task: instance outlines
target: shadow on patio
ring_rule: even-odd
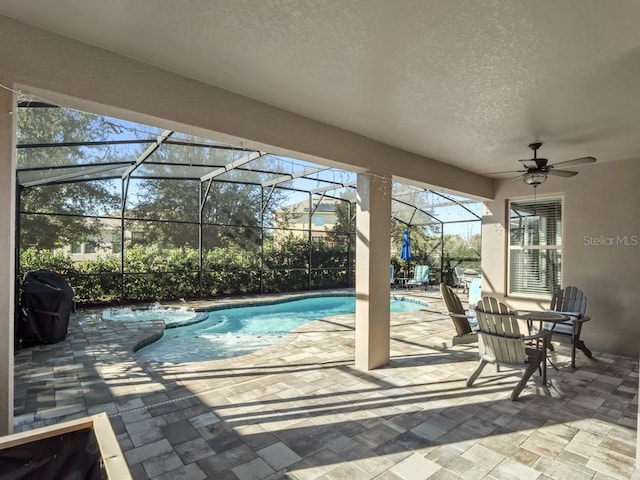
[[[564,478],[631,478],[635,457],[638,363],[632,359],[596,353],[591,361],[579,355],[577,370],[569,368],[569,349],[560,344],[553,355],[559,371],[549,369],[550,387],[542,387],[537,376],[530,382],[517,403],[508,399],[519,371],[496,372],[489,369],[471,389],[464,382],[477,361],[477,348],[471,345],[443,348],[454,329],[438,305],[439,297],[429,291],[430,310],[392,315],[391,366],[366,373],[353,369],[353,314],[305,325],[272,347],[243,357],[209,362],[178,364],[141,363],[123,346],[132,344],[122,336],[85,316],[81,329],[98,333],[102,328],[108,348],[99,347],[98,338],[73,350],[73,337],[68,341],[73,354],[53,360],[32,353],[28,366],[17,356],[16,392],[28,391],[29,375],[42,360],[66,367],[77,373],[86,368],[100,375],[85,384],[54,375],[44,384],[55,391],[55,400],[74,397],[78,416],[101,409],[108,411],[134,478],[388,478]],[[18,419],[21,429],[74,416],[49,414],[50,404],[43,411],[39,405],[29,405]],[[149,327],[138,326],[129,338],[153,333]],[[108,391],[101,404],[92,396],[97,388]]]

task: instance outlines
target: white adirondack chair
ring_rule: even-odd
[[[512,392],[511,399],[516,400],[534,371],[540,367],[546,359],[546,346],[552,332],[544,331],[534,335],[525,336],[520,333],[516,313],[508,310],[507,306],[492,297],[484,297],[476,306],[476,316],[478,323],[478,338],[480,362],[478,366],[467,381],[467,386],[471,386],[478,377],[488,362],[501,366],[524,369],[521,379]],[[535,347],[530,347],[525,344],[526,340],[537,340]]]

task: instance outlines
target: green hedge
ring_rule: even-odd
[[[158,246],[135,246],[125,250],[123,276],[120,256],[109,256],[79,263],[72,262],[70,256],[57,252],[28,248],[21,253],[19,273],[21,277],[30,270],[45,269],[56,271],[65,277],[78,290],[79,304],[101,304],[122,301],[159,301],[210,296],[268,292],[280,292],[306,290],[310,288],[335,288],[348,286],[348,254],[342,246],[333,246],[320,241],[312,241],[310,245],[306,240],[291,237],[279,242],[266,242],[264,249],[264,266],[260,269],[260,251],[244,250],[237,248],[215,248],[204,253],[202,273],[199,272],[198,250],[190,248],[164,249]],[[309,260],[311,253],[311,268]]]

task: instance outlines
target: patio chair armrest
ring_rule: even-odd
[[[570,322],[575,323],[584,323],[591,320],[589,316],[581,316],[579,317],[572,317],[570,320]]]
[[[472,319],[475,318],[475,317],[465,314],[449,313],[450,316],[458,318]]]

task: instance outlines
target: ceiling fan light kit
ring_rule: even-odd
[[[547,174],[544,172],[537,172],[535,171],[524,174],[523,181],[527,184],[534,187],[534,188],[541,184],[545,182],[547,178]]]

